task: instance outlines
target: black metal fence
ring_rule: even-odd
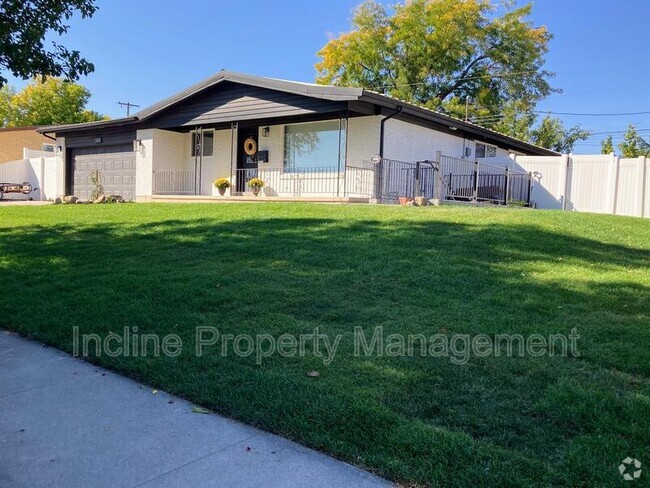
[[[377,198],[383,203],[397,203],[400,198],[410,199],[420,196],[429,199],[433,198],[450,201],[477,202],[488,202],[498,204],[518,203],[524,205],[530,205],[531,181],[531,174],[514,171],[507,167],[491,165],[476,161],[441,156],[439,161],[406,162],[386,159],[381,160],[377,188]]]

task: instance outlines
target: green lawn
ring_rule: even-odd
[[[620,217],[510,209],[311,205],[307,204],[127,204],[30,207],[0,206],[0,268],[3,274],[0,325],[71,352],[73,328],[102,335],[136,325],[141,333],[178,334],[188,346],[179,357],[116,358],[96,357],[93,361],[237,419],[277,433],[410,486],[616,486],[623,482],[616,468],[627,455],[650,464],[650,221]],[[354,357],[352,343],[354,326],[362,326],[370,336],[376,326],[384,326],[384,333],[466,334],[489,333],[566,333],[577,327],[580,357],[474,357],[460,366],[443,357]],[[300,358],[267,357],[260,366],[253,357],[221,356],[218,347],[197,358],[193,351],[195,326],[215,326],[223,333],[302,334],[318,327],[323,334],[345,334],[334,362],[327,366],[312,353]],[[317,379],[305,375],[311,369],[321,372]],[[647,484],[650,470],[634,486]]]

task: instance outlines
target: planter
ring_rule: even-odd
[[[425,197],[419,196],[417,197],[415,197],[415,202],[416,206],[424,206],[428,205],[429,202],[428,201]]]
[[[414,200],[413,198],[409,197],[399,197],[399,204],[403,206],[411,205]]]
[[[223,196],[225,195],[226,189],[227,188],[217,188],[220,195]]]
[[[260,190],[260,188],[258,187],[254,187],[253,186],[252,191],[255,196],[259,196]]]

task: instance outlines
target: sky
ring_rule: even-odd
[[[98,0],[99,11],[90,19],[71,18],[69,32],[60,41],[69,48],[78,50],[95,65],[97,71],[79,81],[93,93],[88,107],[113,117],[125,116],[125,111],[116,102],[127,101],[145,107],[223,69],[299,81],[314,82],[317,51],[332,37],[349,30],[352,11],[362,0],[277,0],[273,1],[173,0]],[[545,69],[557,73],[551,85],[564,91],[560,94],[554,94],[539,104],[539,110],[585,114],[647,112],[641,115],[595,116],[560,115],[567,125],[579,124],[596,133],[589,140],[578,144],[575,153],[600,152],[600,142],[610,131],[618,143],[629,122],[635,124],[646,138],[650,137],[650,35],[646,25],[650,14],[650,0],[536,0],[531,18],[535,25],[545,25],[554,36],[546,60]],[[10,84],[20,87],[26,82],[10,78]]]

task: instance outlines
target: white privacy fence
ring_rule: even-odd
[[[650,217],[650,160],[644,157],[634,158],[621,158],[611,155],[567,155],[547,157],[535,156],[513,156],[514,167],[533,173],[534,181],[531,198],[536,204],[538,208],[559,209],[644,217]]]
[[[27,158],[0,164],[0,182],[5,183],[18,183],[29,182],[35,190],[30,195],[14,194],[5,194],[4,199],[23,199],[30,197],[36,200],[53,200],[57,195],[63,191],[57,191],[64,184],[59,179],[59,175],[63,173],[59,167],[60,163],[59,158],[53,156],[48,157],[27,157]]]

